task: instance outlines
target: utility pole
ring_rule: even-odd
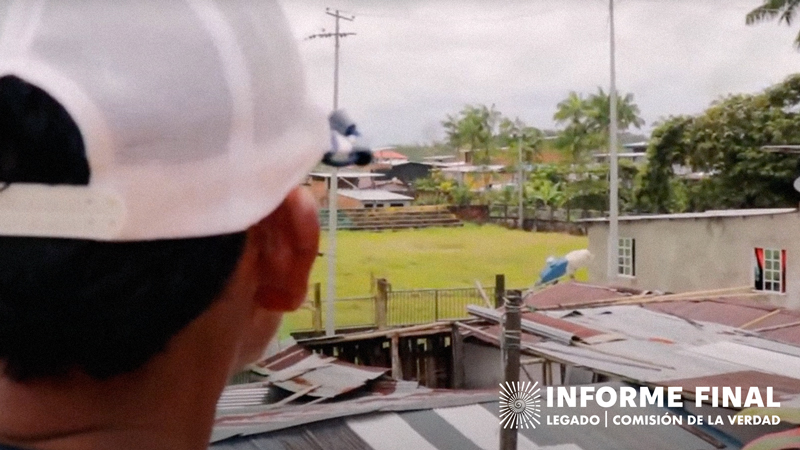
[[[524,230],[524,179],[523,158],[522,156],[523,152],[523,134],[520,129],[519,136],[519,144],[518,170],[519,182],[518,184],[519,192],[518,219],[519,219],[519,229]]]
[[[617,142],[618,132],[616,76],[615,45],[614,0],[609,0],[610,28],[610,87],[609,91],[610,99],[609,149],[610,160],[609,225],[609,230],[607,248],[607,283],[614,283],[618,274],[618,247],[619,243],[618,218],[619,209],[618,202],[618,146]]]
[[[335,311],[334,304],[336,293],[336,251],[337,247],[336,238],[338,219],[337,199],[338,195],[338,168],[334,168],[329,180],[328,193],[328,210],[329,214],[328,229],[328,248],[327,259],[328,277],[326,293],[326,317],[325,332],[326,336],[333,336],[335,332]],[[335,46],[334,81],[333,107],[334,111],[338,110],[339,82],[339,66],[340,38],[357,34],[355,33],[340,33],[340,19],[353,21],[355,17],[342,15],[340,11],[326,8],[326,14],[335,18],[335,33],[322,33],[309,36],[307,39],[334,37]]]
[[[505,299],[505,318],[503,328],[502,345],[502,349],[504,372],[504,382],[508,384],[519,382],[520,366],[521,324],[521,316],[522,298],[521,291],[514,290],[509,292]],[[500,428],[500,450],[517,450],[517,428],[513,426],[509,426]]]

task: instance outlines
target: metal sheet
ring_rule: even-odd
[[[535,334],[550,339],[567,344],[578,338],[570,332],[547,325],[541,324],[523,319],[520,326],[523,331]],[[496,310],[474,305],[468,305],[467,309],[469,313],[481,318],[499,323],[502,321],[502,312]]]
[[[748,209],[718,210],[693,213],[660,214],[646,215],[620,216],[618,220],[622,222],[629,221],[660,220],[700,219],[711,218],[738,217],[748,217],[772,215],[795,213],[798,210],[794,208],[778,208],[768,209]],[[579,221],[588,224],[599,223],[608,223],[608,218],[594,218],[581,220]]]
[[[425,450],[437,450],[434,446],[418,433],[404,420],[394,413],[377,414],[361,416],[347,419],[346,424],[358,435],[374,449],[386,450],[393,449],[402,450],[406,449]]]
[[[712,344],[691,348],[689,352],[726,362],[731,363],[765,372],[792,378],[800,377],[800,358],[793,356],[732,342],[719,342]]]
[[[565,304],[570,304],[627,297],[631,295],[630,293],[621,291],[610,287],[585,284],[573,282],[561,283],[530,294],[524,299],[524,303],[534,308],[548,307],[552,307]]]
[[[477,404],[453,408],[435,409],[435,413],[446,420],[451,425],[480,448],[487,449],[496,447],[500,440],[499,429],[499,420],[486,409]],[[522,434],[518,434],[517,441],[519,449],[536,449],[539,447]],[[476,426],[476,424],[489,424],[489,426]]]
[[[305,394],[309,396],[331,398],[349,392],[362,386],[368,381],[375,379],[386,373],[389,369],[364,366],[358,366],[340,361],[333,358],[325,358],[312,354],[303,360],[291,366],[269,375],[268,381],[281,388],[294,392],[304,391],[313,386],[318,387]]]

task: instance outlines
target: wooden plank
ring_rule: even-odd
[[[403,380],[403,373],[401,365],[400,355],[399,348],[399,335],[393,335],[391,339],[391,361],[392,377],[397,380]]]
[[[756,324],[781,312],[783,310],[779,308],[750,321],[743,324],[738,327],[744,329],[745,329]]]
[[[464,353],[464,348],[463,337],[459,331],[458,323],[454,323],[451,328],[452,332],[451,337],[452,361],[451,389],[463,389],[465,382],[465,367],[463,359]]]

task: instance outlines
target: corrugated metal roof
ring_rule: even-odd
[[[308,396],[330,398],[349,392],[362,386],[369,380],[374,380],[385,373],[390,369],[366,366],[358,366],[330,357],[324,357],[305,350],[299,354],[305,356],[297,361],[298,353],[294,351],[281,353],[287,354],[288,358],[284,359],[272,359],[272,362],[262,365],[263,374],[267,375],[267,381],[274,385],[294,393],[303,392]],[[287,365],[289,360],[294,361],[291,365]],[[279,366],[283,368],[276,370]]]
[[[629,289],[617,288],[573,282],[559,283],[531,293],[524,298],[524,303],[529,306],[535,308],[549,308],[556,307],[560,305],[573,305],[583,303],[587,303],[600,300],[607,300],[631,296],[635,291]]]
[[[211,442],[215,442],[235,436],[244,436],[275,431],[330,419],[347,417],[376,412],[409,411],[429,408],[452,407],[487,402],[498,402],[498,395],[497,391],[460,391],[432,390],[421,386],[412,390],[406,388],[387,394],[382,394],[374,392],[345,400],[299,405],[291,404],[276,408],[265,406],[257,406],[235,411],[218,410]]]
[[[725,374],[748,373],[781,376],[785,384],[800,392],[800,347],[765,339],[752,332],[746,332],[724,324],[689,320],[633,305],[622,305],[563,311],[545,311],[541,314],[605,333],[619,335],[624,339],[593,343],[589,345],[575,345],[576,341],[553,338],[525,346],[529,351],[557,361],[648,384],[670,385],[673,380],[698,379],[712,379]],[[784,389],[787,393],[793,389]]]
[[[753,370],[747,370],[703,377],[674,380],[669,380],[669,386],[680,386],[684,392],[694,393],[698,386],[723,388],[721,387],[741,387],[745,394],[750,387],[758,387],[762,394],[762,398],[766,398],[766,387],[772,387],[775,400],[780,401],[792,399],[800,395],[800,384],[798,384],[797,379]]]
[[[361,201],[409,201],[414,199],[411,197],[395,193],[390,191],[377,189],[363,189],[357,190],[341,189],[337,192],[342,196],[355,199]]]
[[[758,331],[761,336],[800,346],[800,312],[776,307],[748,299],[740,299],[731,297],[696,301],[680,301],[643,304],[644,308],[669,314],[691,320],[711,322],[737,327],[752,324],[745,329]]]
[[[281,422],[281,415],[267,416],[256,414],[245,428],[249,435],[215,442],[212,449],[293,449],[297,448],[378,449],[417,449],[422,450],[452,448],[474,450],[498,448],[500,427],[498,393],[494,392],[478,395],[468,392],[432,391],[410,402],[408,396],[380,399],[381,408],[370,411],[364,410],[362,399],[351,400],[323,405],[310,405],[293,416],[313,419],[299,425],[294,422],[285,422],[275,429],[275,421]],[[534,429],[529,428],[518,431],[519,449],[560,450],[636,450],[643,448],[656,450],[689,449],[715,449],[711,442],[736,446],[729,437],[715,430],[690,427],[691,431],[674,425],[648,426],[644,425],[614,426],[610,423],[608,427],[587,425],[554,426],[541,423]],[[599,416],[625,414],[631,412],[619,407],[601,408],[592,398],[579,413]],[[636,414],[661,416],[668,413],[666,409],[649,405],[637,409]],[[551,407],[542,412],[549,415],[573,415],[576,411],[565,407]],[[232,436],[230,426],[218,420],[215,436]],[[449,404],[441,404],[440,397],[450,398]],[[334,414],[318,414],[323,409],[331,410]],[[618,390],[623,383],[608,383]],[[453,404],[453,399],[459,399],[461,404]]]
[[[620,216],[619,221],[667,220],[697,219],[716,218],[739,217],[746,217],[772,215],[794,213],[798,211],[796,208],[774,208],[766,209],[745,209],[723,210],[717,210],[693,213],[659,214],[631,216]],[[607,223],[609,218],[592,218],[579,220],[580,222],[592,224],[593,223]]]

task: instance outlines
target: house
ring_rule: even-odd
[[[337,175],[337,186],[339,190],[356,189],[367,188],[372,187],[376,179],[382,178],[382,175],[368,172],[339,171]],[[328,172],[314,172],[309,174],[306,184],[320,207],[324,208],[328,208],[328,190],[333,173]]]
[[[695,213],[631,216],[619,217],[619,245],[615,271],[618,275],[612,284],[647,290],[682,292],[741,286],[750,286],[756,292],[763,294],[771,303],[793,309],[800,309],[800,214],[795,208],[710,211]],[[606,281],[607,267],[607,239],[609,227],[608,219],[586,219],[589,241],[589,250],[596,256],[589,267],[589,279],[593,282]]]
[[[641,164],[645,164],[647,161],[647,152],[621,152],[617,154],[618,160],[628,160],[637,165]],[[610,154],[606,153],[599,153],[592,155],[596,163],[605,163],[609,162]]]
[[[376,189],[342,189],[338,191],[338,206],[343,209],[352,208],[373,208],[396,207],[408,207],[415,198],[386,190]]]
[[[491,189],[493,185],[510,183],[514,179],[514,174],[505,172],[505,166],[501,165],[484,165],[478,166],[470,164],[459,165],[441,168],[440,170],[446,179],[452,180],[460,185],[465,186],[472,190],[481,191],[487,189]]]
[[[406,162],[408,161],[408,157],[405,155],[396,151],[395,151],[394,147],[384,147],[386,148],[375,149],[373,152],[373,163],[378,164],[394,164]]]
[[[373,173],[381,174],[385,179],[390,180],[396,179],[403,183],[406,187],[411,187],[416,180],[423,178],[429,177],[434,164],[423,162],[424,163],[416,162],[403,161],[395,163],[381,165],[377,165],[372,169]]]

